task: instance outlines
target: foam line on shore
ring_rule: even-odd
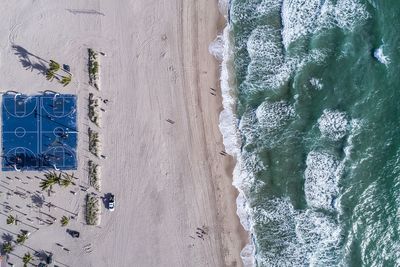
[[[223,142],[227,153],[235,158],[237,162],[233,172],[233,184],[237,189],[239,193],[236,201],[237,207],[237,214],[244,229],[251,233],[251,222],[248,204],[243,188],[244,179],[242,178],[247,176],[242,173],[243,170],[241,162],[241,142],[239,130],[239,121],[236,114],[236,105],[237,101],[236,90],[236,81],[234,68],[233,42],[229,14],[230,4],[229,0],[219,0],[219,7],[220,11],[227,20],[227,25],[224,29],[222,35],[217,37],[215,41],[209,46],[209,52],[218,59],[222,60],[221,67],[221,78],[220,76],[223,109],[220,114],[219,119],[219,127],[223,137]],[[255,266],[255,247],[251,236],[250,243],[243,248],[240,254],[245,267]]]

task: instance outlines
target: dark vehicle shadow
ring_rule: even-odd
[[[40,250],[42,251],[37,251],[33,254],[41,261],[46,261],[48,255],[47,254],[44,250]]]
[[[70,236],[74,238],[78,238],[80,237],[80,233],[77,231],[69,229],[66,229],[66,231]]]
[[[12,49],[14,50],[14,54],[18,57],[21,64],[23,68],[27,70],[34,71],[38,71],[38,74],[45,75],[46,75],[48,61],[36,55],[29,52],[29,51],[22,47],[18,45],[12,45]]]
[[[109,201],[110,198],[112,194],[111,193],[107,193],[102,197],[102,201],[105,208],[108,209]]]

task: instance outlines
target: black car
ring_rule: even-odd
[[[53,253],[49,253],[49,255],[47,255],[46,262],[47,264],[51,264],[53,261]]]
[[[74,238],[79,238],[80,237],[80,233],[78,231],[67,229],[67,233],[68,233]]]
[[[63,64],[63,68],[65,71],[70,72],[70,66],[66,64]]]

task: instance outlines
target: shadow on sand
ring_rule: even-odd
[[[40,194],[36,193],[35,194],[31,196],[31,200],[36,207],[38,208],[42,208],[45,202],[45,199],[43,195],[38,195]]]
[[[3,241],[6,242],[12,242],[14,240],[14,236],[9,233],[3,233],[2,238]]]
[[[21,64],[26,70],[37,71],[38,71],[38,74],[45,75],[46,75],[48,61],[36,55],[31,53],[24,48],[18,45],[12,45],[12,49],[14,50],[14,54],[18,57]]]
[[[48,256],[48,253],[46,251],[42,250],[38,251],[37,250],[34,254],[34,256],[38,258],[41,261],[46,261]]]
[[[109,204],[109,200],[111,196],[111,193],[107,193],[102,197],[101,197],[103,204],[106,209],[108,209]]]
[[[95,10],[83,9],[65,9],[69,12],[75,15],[83,14],[92,15],[98,15],[105,16],[105,14]]]

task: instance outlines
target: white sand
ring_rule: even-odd
[[[48,227],[40,226],[36,220],[32,225],[41,229],[32,234],[24,247],[18,247],[14,254],[21,256],[30,249],[52,251],[59,266],[241,266],[239,253],[246,239],[235,213],[235,192],[231,184],[232,160],[219,154],[223,147],[218,127],[218,115],[221,109],[221,101],[218,91],[216,96],[211,95],[209,87],[219,88],[217,63],[208,52],[208,46],[222,26],[222,19],[218,13],[216,0],[186,1],[119,0],[115,1],[84,0],[52,1],[36,0],[15,2],[10,0],[4,0],[0,8],[0,44],[0,91],[14,90],[31,94],[49,89],[61,92],[77,93],[79,100],[79,170],[75,172],[80,185],[87,185],[87,160],[92,157],[87,150],[87,126],[92,125],[87,118],[87,99],[89,92],[110,100],[102,117],[101,137],[103,141],[103,152],[108,158],[96,160],[102,165],[102,194],[112,192],[116,195],[116,210],[112,213],[102,207],[102,219],[100,227],[85,226],[83,214],[84,191],[75,196],[68,190],[80,191],[75,187],[65,190],[55,187],[56,194],[45,199],[65,209],[80,214],[68,227],[81,232],[81,239],[72,239],[58,223]],[[37,57],[69,64],[74,75],[72,83],[65,88],[55,82],[49,83],[37,69],[25,70],[12,47],[13,43],[20,46],[38,57],[29,55],[30,64],[41,63]],[[107,56],[101,58],[101,92],[88,86],[87,47],[106,52]],[[1,179],[8,182],[14,191],[18,186],[32,192],[38,189],[38,180],[34,175],[42,177],[41,173],[9,173],[2,173]],[[12,207],[19,204],[28,216],[19,216],[22,221],[37,216],[37,209],[30,210],[25,206],[31,202],[14,196],[7,200],[4,193],[8,191],[1,187],[0,202],[8,201]],[[1,231],[15,233],[20,229],[27,229],[25,225],[13,226],[5,225],[6,216],[0,216]],[[204,226],[209,230],[203,240],[196,237],[196,228]],[[50,213],[58,218],[69,213],[54,208]],[[10,261],[20,267],[21,260],[11,254]],[[72,251],[68,254],[54,243],[60,243]],[[10,181],[4,176],[17,176],[23,179]],[[91,243],[90,253],[86,253],[82,247]],[[169,124],[166,119],[172,119],[176,124]]]

